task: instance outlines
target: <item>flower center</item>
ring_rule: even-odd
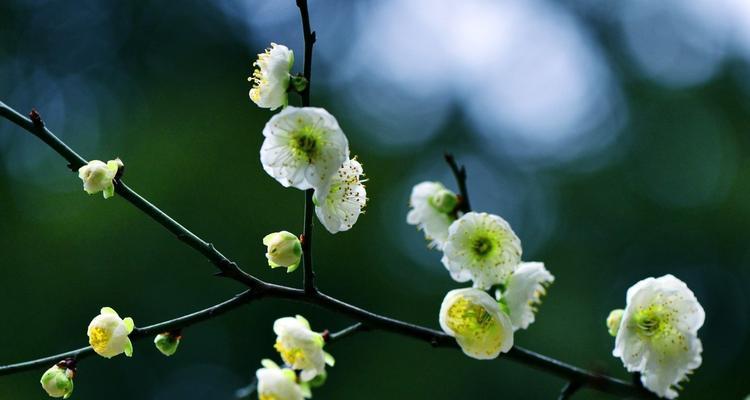
[[[285,363],[290,366],[294,367],[297,362],[304,363],[306,359],[304,352],[299,348],[288,348],[283,345],[280,341],[277,341],[274,346],[274,347],[280,354]]]
[[[485,236],[479,236],[474,239],[471,244],[471,248],[475,255],[480,257],[484,257],[492,251],[494,247],[494,243],[489,237]]]
[[[669,357],[689,350],[686,338],[680,331],[678,331],[672,322],[674,312],[661,304],[657,303],[641,309],[636,312],[633,319],[638,332],[641,336],[648,339],[655,350],[663,357]]]
[[[641,309],[635,313],[633,320],[636,325],[638,330],[641,335],[649,337],[668,327],[662,321],[665,311],[660,305],[650,305],[649,307]]]
[[[314,159],[318,152],[319,148],[318,138],[307,126],[301,130],[295,133],[291,141],[291,146],[297,155],[306,157],[310,162]]]
[[[280,398],[275,395],[276,394],[270,393],[260,393],[259,396],[259,400],[280,400]]]
[[[453,331],[460,335],[467,335],[472,333],[479,334],[489,329],[492,325],[493,320],[491,315],[483,306],[471,302],[464,298],[460,298],[448,309],[448,325]]]
[[[110,340],[111,336],[110,332],[100,327],[96,327],[91,330],[90,335],[89,342],[92,347],[98,352],[102,352],[106,349],[107,345]]]

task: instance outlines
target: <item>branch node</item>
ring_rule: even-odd
[[[72,370],[75,375],[76,370],[76,366],[77,362],[75,358],[71,357],[67,357],[56,364],[58,367]]]
[[[32,108],[31,112],[29,113],[29,117],[31,120],[35,128],[42,128],[44,127],[44,123],[39,113],[36,109]]]
[[[44,121],[42,121],[42,117],[36,109],[37,108],[32,108],[30,113],[29,114],[29,118],[36,128],[43,128],[44,126]]]

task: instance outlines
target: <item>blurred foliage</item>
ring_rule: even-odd
[[[595,152],[552,163],[513,158],[476,135],[460,104],[455,104],[435,135],[416,145],[372,145],[370,127],[336,103],[337,90],[316,82],[314,77],[336,75],[335,63],[316,61],[313,73],[313,104],[326,107],[339,119],[368,175],[369,210],[351,231],[332,236],[318,226],[315,244],[316,271],[322,291],[383,314],[437,328],[437,310],[446,291],[457,287],[439,262],[440,254],[426,250],[421,234],[404,224],[410,187],[423,179],[441,180],[454,187],[441,153],[449,150],[467,165],[475,209],[496,213],[509,219],[525,245],[525,259],[543,261],[557,277],[532,328],[516,335],[517,344],[580,366],[628,378],[619,361],[610,356],[613,343],[603,323],[610,309],[624,306],[626,288],[644,277],[671,273],[686,281],[706,309],[703,366],[694,374],[680,398],[742,398],[750,389],[743,377],[748,374],[750,307],[747,231],[750,215],[750,152],[746,62],[727,61],[711,81],[679,89],[644,77],[615,38],[618,32],[603,19],[584,13],[578,1],[565,6],[599,43],[617,79],[629,114],[615,141]],[[272,113],[254,107],[247,95],[251,62],[278,32],[244,32],[216,6],[198,1],[73,2],[38,0],[0,2],[0,99],[22,111],[37,106],[52,130],[86,158],[122,158],[127,166],[125,180],[139,192],[257,276],[279,283],[299,285],[302,271],[289,275],[266,267],[261,237],[274,230],[301,231],[303,193],[283,188],[263,172],[258,159],[262,127]],[[85,327],[101,306],[112,306],[144,326],[220,302],[242,290],[233,282],[211,277],[212,266],[124,201],[84,195],[78,179],[51,150],[8,122],[0,121],[0,235],[2,304],[0,363],[10,363],[79,347],[86,343]],[[135,343],[135,358],[88,359],[79,366],[74,399],[231,399],[235,390],[247,384],[262,358],[278,358],[273,349],[273,319],[303,313],[317,330],[340,329],[352,321],[315,307],[266,299],[187,330],[178,354],[166,359],[146,340]],[[564,381],[503,360],[483,362],[386,333],[370,332],[330,345],[338,363],[315,396],[322,399],[555,398]],[[38,371],[0,378],[0,399],[42,399]],[[346,41],[347,33],[327,31],[326,19],[313,12],[313,27],[330,40]],[[297,19],[277,34],[300,39],[290,47],[302,48]],[[311,7],[337,7],[334,0],[311,2]],[[604,398],[601,394],[584,390],[574,398]]]

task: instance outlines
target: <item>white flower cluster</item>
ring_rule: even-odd
[[[284,46],[272,44],[272,48],[261,54],[255,64],[257,68],[250,80],[256,83],[250,93],[251,99],[261,107],[273,109],[284,106],[283,110],[271,118],[263,129],[264,140],[260,152],[261,162],[265,171],[285,187],[292,187],[302,190],[314,189],[314,200],[316,216],[331,234],[351,229],[362,213],[367,201],[363,167],[355,158],[350,158],[349,144],[346,136],[340,127],[336,118],[323,108],[287,106],[287,93],[290,83],[290,70],[293,64],[293,53]]]
[[[613,355],[620,358],[629,372],[640,372],[642,385],[660,396],[672,399],[678,396],[679,384],[702,363],[702,343],[696,334],[705,321],[705,313],[695,296],[685,283],[670,274],[657,278],[647,278],[637,283],[627,291],[625,309],[612,311],[606,321],[609,333],[616,337]]]
[[[332,356],[323,350],[325,340],[322,334],[312,331],[307,320],[299,315],[295,317],[285,317],[274,321],[273,330],[278,335],[274,347],[279,353],[286,366],[280,367],[272,361],[267,359],[262,360],[263,367],[255,373],[258,380],[257,390],[259,399],[290,400],[301,400],[312,396],[310,388],[322,385],[326,378],[325,366],[334,366],[334,360]]]
[[[439,182],[422,182],[413,187],[410,199],[410,209],[406,222],[423,230],[430,247],[443,251],[442,263],[456,282],[472,282],[474,287],[450,291],[443,300],[439,315],[440,325],[446,333],[456,338],[457,342],[468,356],[479,359],[491,359],[512,348],[514,331],[527,328],[533,322],[541,296],[546,293],[546,287],[555,279],[540,262],[525,263],[521,261],[522,249],[520,240],[505,219],[493,214],[460,211],[462,199]],[[496,287],[494,300],[486,291]]]

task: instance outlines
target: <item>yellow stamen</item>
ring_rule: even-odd
[[[111,333],[103,328],[99,327],[94,327],[96,328],[91,329],[89,340],[90,345],[93,347],[96,352],[101,353],[106,349],[109,342],[111,338]]]

